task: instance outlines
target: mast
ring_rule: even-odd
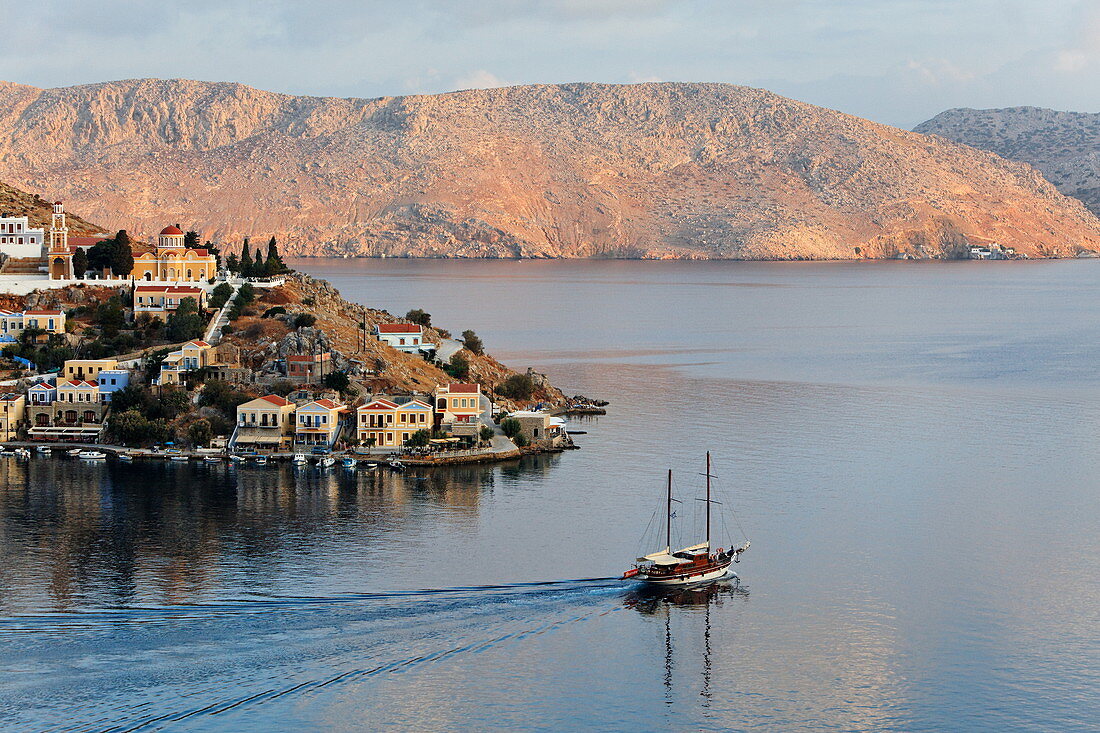
[[[706,471],[706,535],[707,548],[708,554],[711,548],[710,535],[711,505],[711,459],[710,452],[707,450],[706,459],[707,462]]]
[[[672,511],[671,507],[672,503],[672,471],[670,468],[668,471],[667,495],[666,512],[666,545],[671,551],[671,519]]]

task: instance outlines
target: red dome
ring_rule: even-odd
[[[161,236],[174,235],[183,235],[183,233],[180,229],[175,226],[169,226],[164,228],[160,233]]]

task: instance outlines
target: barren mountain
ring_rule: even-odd
[[[27,193],[4,183],[0,181],[0,216],[27,216],[32,227],[49,228],[52,211],[52,201],[45,200],[38,196]],[[98,233],[104,230],[74,214],[67,212],[66,222],[71,234],[84,235]]]
[[[994,152],[1003,157],[1028,163],[1039,169],[1063,194],[1080,199],[1094,213],[1100,216],[1100,114],[1068,112],[1032,107],[981,110],[962,108],[948,110],[917,127],[915,131],[940,135],[951,140]]]
[[[133,80],[47,90],[0,82],[0,178],[65,200],[107,226],[148,234],[176,221],[220,241],[276,234],[287,253],[493,257],[664,257],[782,259],[880,257],[906,252],[925,257],[960,251],[968,240],[1000,242],[1032,255],[1072,255],[1081,248],[1100,249],[1100,221],[1078,202],[1063,196],[1031,167],[948,141],[892,128],[755,89],[720,84],[546,85],[369,100],[287,96],[233,84],[174,80]]]

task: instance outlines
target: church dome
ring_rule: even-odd
[[[160,233],[161,236],[173,236],[177,235],[182,236],[183,232],[175,226],[171,225],[164,228]]]

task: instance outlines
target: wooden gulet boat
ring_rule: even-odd
[[[672,524],[674,499],[672,495],[672,470],[668,472],[666,507],[665,549],[638,558],[633,566],[623,574],[623,579],[637,579],[655,586],[667,587],[709,583],[722,579],[730,573],[729,568],[750,545],[747,539],[742,547],[712,551],[711,540],[711,504],[716,503],[711,496],[711,461],[709,451],[707,457],[705,510],[706,514],[706,541],[672,552],[671,547]]]

